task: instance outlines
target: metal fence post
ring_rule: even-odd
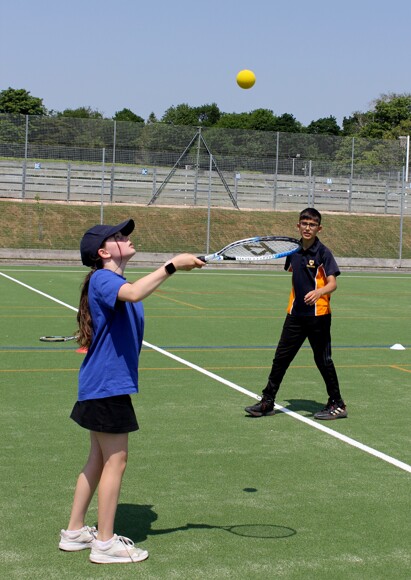
[[[208,198],[207,223],[207,227],[206,250],[206,254],[209,254],[210,242],[211,217],[211,201],[212,169],[213,157],[210,152],[209,159],[209,170],[208,193]]]
[[[312,184],[312,162],[310,159],[309,161],[308,183],[308,206],[314,207],[314,194]]]
[[[157,168],[155,167],[153,167],[153,174],[152,191],[152,197],[154,197],[156,192],[157,186],[156,186]]]
[[[101,195],[100,216],[100,223],[103,224],[104,222],[104,187],[105,167],[105,148],[103,148],[102,151],[102,166],[101,187]]]
[[[27,169],[28,147],[28,135],[29,121],[29,117],[27,114],[25,117],[25,143],[24,160],[22,170],[22,192],[21,196],[23,200],[25,198],[26,190],[26,177]]]
[[[388,212],[388,205],[389,187],[388,181],[386,178],[385,184],[385,188],[384,207],[384,214],[387,214]]]
[[[198,127],[198,131],[197,136],[198,134],[197,153],[196,161],[195,178],[194,185],[193,200],[193,204],[197,206],[197,201],[198,183],[199,175],[200,157],[201,135],[201,127]]]
[[[354,165],[354,159],[355,141],[355,137],[353,137],[352,142],[351,166],[350,178],[349,183],[349,193],[348,206],[348,210],[351,214],[352,208],[352,193],[353,185]]]
[[[402,259],[403,234],[404,209],[405,187],[406,183],[405,181],[406,171],[403,166],[402,177],[401,199],[400,210],[400,227],[399,238],[400,236],[399,245],[399,267],[401,267]]]
[[[112,161],[111,170],[110,191],[110,202],[113,202],[114,194],[115,169],[116,153],[116,120],[114,120],[113,141],[113,146]]]
[[[67,201],[70,201],[71,183],[71,164],[72,163],[68,162],[67,173]]]
[[[276,152],[275,173],[274,178],[273,199],[273,207],[274,211],[276,209],[277,197],[277,190],[278,174],[279,152],[279,144],[280,134],[277,130],[276,141]]]

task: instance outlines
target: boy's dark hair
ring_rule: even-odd
[[[318,222],[319,226],[321,224],[321,220],[322,218],[321,213],[317,210],[313,208],[307,208],[300,212],[299,219],[299,221],[308,218],[312,219]]]

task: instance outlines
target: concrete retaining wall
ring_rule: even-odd
[[[79,251],[55,250],[11,249],[4,248],[0,248],[0,264],[31,265],[69,265],[82,267]],[[411,271],[411,260],[404,260],[369,258],[357,258],[337,257],[337,263],[342,270],[363,271],[361,270],[377,271],[382,270],[386,271],[390,270],[395,271]],[[158,253],[138,253],[129,261],[129,266],[153,268],[157,267],[173,257],[174,254]],[[234,264],[214,265],[214,267],[235,268],[248,267],[273,270],[271,269],[282,270],[284,263],[284,259],[265,264],[242,265]]]

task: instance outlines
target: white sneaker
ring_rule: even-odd
[[[89,559],[94,563],[104,564],[115,563],[122,563],[139,562],[148,558],[148,552],[134,546],[134,542],[130,539],[123,536],[118,536],[115,534],[112,541],[107,548],[103,549],[97,547],[96,542],[93,543]]]
[[[90,549],[93,541],[97,535],[97,531],[96,527],[92,527],[84,526],[74,535],[69,533],[65,530],[61,530],[60,536],[59,549],[70,552],[74,551],[78,551],[86,549]]]

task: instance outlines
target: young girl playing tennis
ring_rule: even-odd
[[[136,251],[128,236],[134,230],[134,221],[130,219],[116,226],[98,225],[88,230],[82,238],[80,247],[82,263],[92,268],[83,282],[78,315],[79,332],[78,343],[89,350],[79,371],[78,399],[71,414],[71,418],[90,432],[90,451],[88,459],[78,478],[69,522],[67,530],[61,530],[59,549],[66,551],[75,551],[91,548],[90,561],[97,563],[125,563],[142,561],[148,557],[148,551],[137,548],[131,540],[114,534],[114,520],[128,454],[128,434],[139,429],[130,395],[138,391],[138,359],[143,339],[144,323],[144,313],[141,301],[148,296],[177,270],[189,270],[202,267],[204,263],[191,254],[180,254],[158,269],[133,283],[129,283],[123,276],[126,265]],[[85,525],[86,512],[98,485],[98,529]]]

